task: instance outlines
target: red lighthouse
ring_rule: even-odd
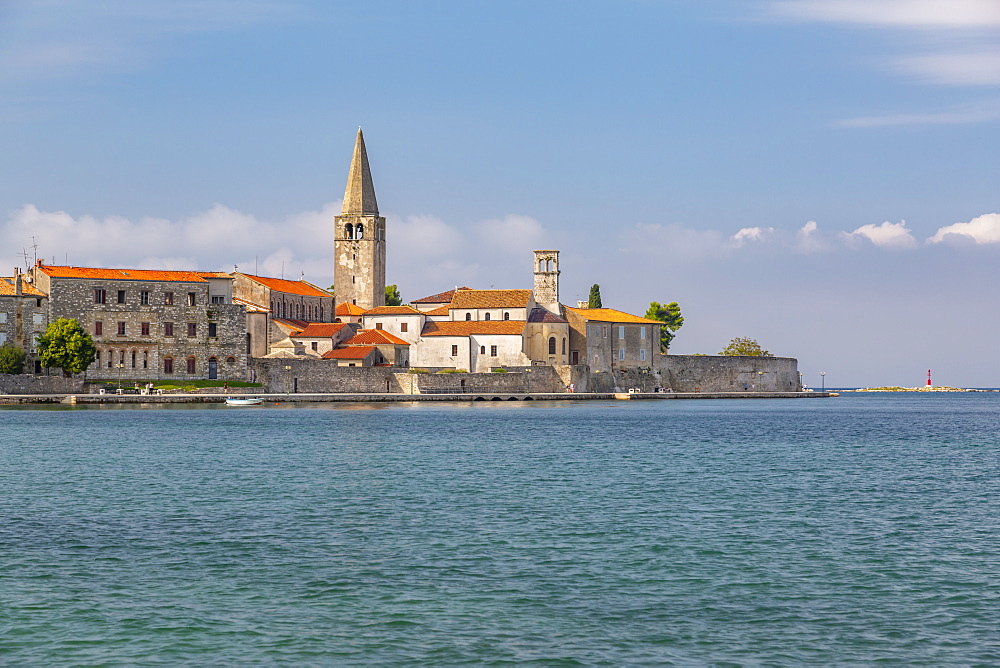
[[[931,370],[929,369],[927,373],[927,386],[930,387],[932,386],[931,375]]]

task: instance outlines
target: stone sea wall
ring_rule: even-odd
[[[37,376],[25,374],[10,375],[6,374],[0,374],[0,394],[26,395],[39,394],[85,393],[84,382],[83,378],[65,378],[61,375],[55,376]]]

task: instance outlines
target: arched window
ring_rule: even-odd
[[[353,225],[350,223],[345,224],[345,237],[348,239],[353,239],[354,237]]]
[[[136,367],[136,351],[132,350],[134,351],[131,351],[131,368],[135,369]]]
[[[556,337],[550,337],[548,343],[548,352],[552,355],[556,354]]]
[[[510,319],[510,313],[508,312],[504,312],[503,317],[503,318],[505,321],[509,321]]]
[[[467,321],[471,321],[472,320],[472,316],[471,312],[467,312],[465,316],[465,320]]]
[[[196,373],[196,361],[194,357],[188,357],[186,361],[186,372],[192,375]]]
[[[490,321],[491,319],[491,314],[487,312],[485,315],[485,319],[486,321]]]
[[[252,338],[251,334],[247,332],[246,337],[246,354],[249,355],[251,354]]]
[[[342,321],[342,319],[340,318],[335,318],[335,323],[341,323]]]
[[[562,339],[562,354],[564,355],[566,354],[566,350],[567,340],[564,336]]]
[[[171,356],[167,356],[163,358],[163,370],[164,374],[173,374],[173,360]]]
[[[540,272],[544,271],[544,260],[539,260],[538,267],[538,271]]]
[[[149,351],[143,351],[143,369],[148,369],[148,361]]]
[[[364,229],[363,224],[359,223],[356,225],[355,236],[356,239],[363,239]]]

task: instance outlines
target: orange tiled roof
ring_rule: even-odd
[[[364,359],[377,349],[373,346],[355,346],[357,347],[340,348],[329,351],[323,354],[321,358],[328,359]]]
[[[475,309],[480,308],[525,308],[531,298],[532,291],[527,289],[513,289],[511,290],[460,290],[455,293],[451,303],[450,309],[463,308]]]
[[[461,287],[412,301],[411,303],[427,303],[431,304],[436,303],[450,303],[456,290],[469,290],[472,288],[466,287]]]
[[[15,295],[16,290],[14,277],[0,277],[0,295],[9,296]],[[42,297],[46,296],[45,294],[26,281],[22,275],[22,295],[30,297]]]
[[[207,282],[205,276],[216,277],[210,272],[178,271],[169,271],[134,269],[117,269],[45,265],[41,265],[37,268],[53,278],[119,280],[140,281],[180,282],[194,282],[203,283]]]
[[[371,345],[384,344],[388,343],[398,345],[410,345],[408,342],[394,335],[383,330],[371,329],[358,331],[355,336],[343,342],[343,345],[349,346],[360,345]]]
[[[521,335],[525,327],[525,321],[508,321],[496,320],[494,321],[442,321],[436,322],[430,321],[426,323],[422,331],[422,336],[458,336],[481,335]]]
[[[593,321],[613,323],[648,324],[653,324],[662,325],[663,323],[659,321],[648,319],[623,312],[618,310],[607,308],[587,309],[567,307],[565,308],[576,313],[588,320]]]
[[[364,312],[364,315],[420,315],[421,312],[409,306],[404,306],[383,306],[375,307]]]
[[[446,305],[424,312],[424,315],[433,316],[449,316],[451,307],[450,304],[446,304]]]
[[[298,338],[331,338],[347,325],[343,323],[309,323],[306,327],[292,336]]]
[[[240,272],[246,277],[265,286],[274,291],[290,294],[294,294],[303,296],[322,297],[332,297],[331,294],[305,281],[295,281],[284,279],[256,276]]]
[[[363,308],[348,302],[342,302],[335,307],[335,316],[361,316],[365,311]]]

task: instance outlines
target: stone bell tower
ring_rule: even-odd
[[[335,300],[337,304],[346,302],[367,309],[385,304],[385,276],[386,254],[385,219],[379,215],[377,203],[362,131],[359,127],[345,193],[341,215],[335,217],[334,232],[334,278]]]
[[[534,298],[537,304],[558,315],[559,311],[559,250],[534,250]]]

